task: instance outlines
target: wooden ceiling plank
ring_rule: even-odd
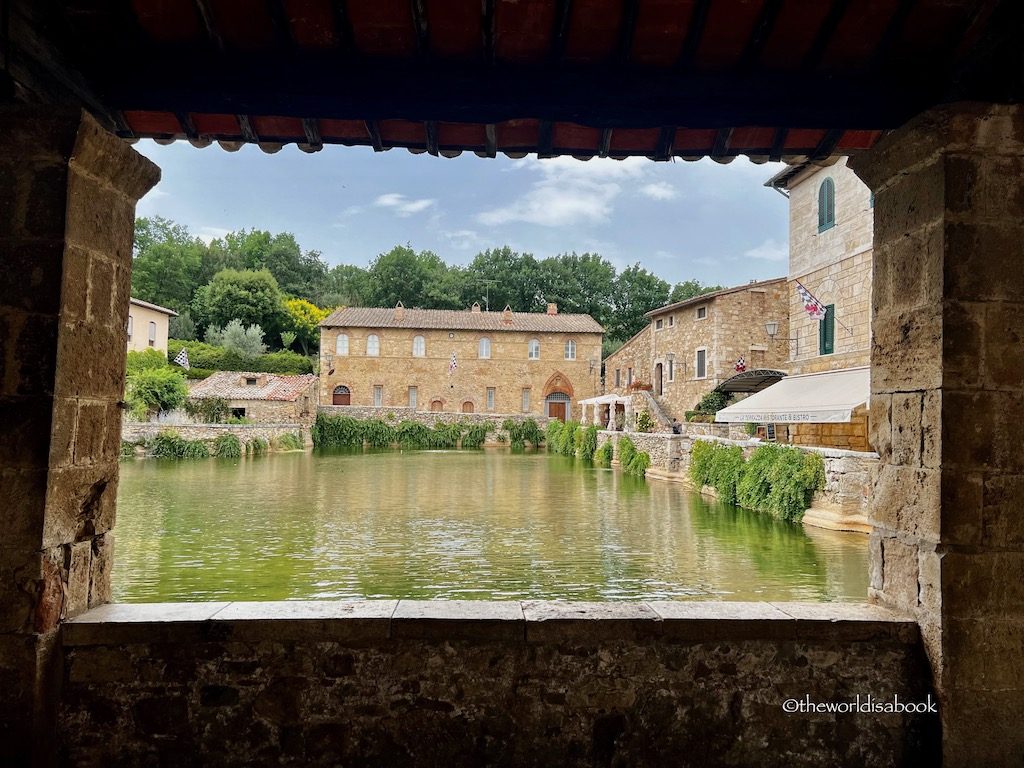
[[[216,20],[208,0],[193,0],[195,6],[204,27],[208,40],[213,46],[219,50],[223,50],[225,46],[223,39],[217,26]]]
[[[844,129],[829,129],[825,134],[816,147],[810,157],[811,161],[819,161],[829,158],[833,153],[838,143],[842,137],[845,131]]]
[[[323,147],[323,140],[319,128],[317,120],[313,118],[303,118],[302,121],[303,128],[306,139],[306,143],[313,149],[318,150]]]
[[[429,55],[429,32],[427,12],[425,4],[425,0],[410,0],[411,16],[412,16],[415,33],[417,52],[420,57],[425,57]]]
[[[552,33],[552,41],[549,56],[549,63],[554,64],[562,60],[565,54],[572,10],[572,0],[557,0],[557,4]]]
[[[656,153],[656,159],[661,160],[668,160],[672,157],[674,139],[677,130],[676,126],[663,126],[660,130]]]
[[[766,0],[759,14],[751,37],[740,58],[740,69],[750,69],[758,64],[765,45],[774,28],[784,4],[784,0]]]
[[[697,0],[692,11],[689,25],[681,53],[677,62],[677,69],[688,69],[692,67],[702,38],[709,14],[712,0]]]
[[[617,59],[623,63],[628,62],[631,56],[635,31],[639,12],[639,0],[624,0],[623,11],[623,16],[620,28],[620,37],[618,43]]]
[[[602,130],[598,150],[599,157],[605,158],[609,156],[613,132],[612,128],[607,127]]]
[[[788,129],[784,128],[777,128],[774,135],[772,144],[769,155],[769,160],[773,162],[780,162],[782,158],[783,153],[788,133]]]
[[[850,5],[850,0],[833,0],[828,12],[817,34],[802,63],[802,68],[807,71],[818,69],[825,53]]]

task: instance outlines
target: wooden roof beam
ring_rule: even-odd
[[[618,45],[617,57],[619,61],[624,63],[629,61],[631,55],[639,8],[639,0],[624,0],[623,7],[623,16],[620,26],[620,34]]]
[[[379,122],[376,120],[366,120],[365,125],[370,141],[370,143],[376,153],[384,151],[382,139],[380,132]]]
[[[416,41],[417,52],[420,57],[426,57],[429,53],[429,33],[427,13],[425,5],[425,0],[411,0],[411,10]]]
[[[826,131],[825,136],[821,139],[813,152],[808,158],[813,161],[820,161],[828,158],[833,154],[838,143],[845,131],[842,129],[833,129]]]
[[[482,7],[482,40],[484,58],[487,63],[493,63],[495,59],[495,0],[483,0]]]
[[[557,0],[556,10],[552,32],[552,41],[549,53],[549,63],[554,64],[558,62],[563,58],[567,42],[572,6],[572,0]]]
[[[769,160],[773,162],[780,162],[782,158],[788,133],[788,130],[784,128],[778,128],[775,132],[771,148],[769,154]]]
[[[608,157],[613,133],[613,129],[607,127],[602,130],[598,148],[598,156],[604,158]]]
[[[677,64],[679,69],[688,69],[692,67],[706,26],[712,0],[697,0],[693,8],[687,33]]]
[[[353,33],[347,7],[347,0],[331,0],[330,5],[331,7],[336,36],[340,50],[346,55],[352,55],[354,51]]]
[[[303,118],[302,123],[307,145],[311,151],[320,151],[323,147],[323,143],[322,136],[320,132],[317,120],[312,118]]]
[[[676,130],[676,126],[663,126],[660,130],[655,159],[666,161],[671,159],[673,151],[673,147]]]
[[[723,159],[728,155],[729,143],[733,132],[733,128],[720,128],[717,132],[711,151],[709,155],[712,159],[717,160]]]
[[[259,143],[259,138],[251,123],[249,116],[246,114],[238,114],[237,117],[240,127],[241,134],[244,140],[245,141],[251,143]]]
[[[208,41],[217,49],[222,51],[225,47],[224,42],[217,26],[215,17],[209,4],[208,0],[193,0],[194,4],[202,22]]]
[[[850,0],[833,0],[828,12],[811,46],[802,63],[803,70],[814,70],[819,66],[829,45],[833,38],[850,4]]]
[[[784,0],[767,0],[763,6],[755,24],[753,32],[740,58],[740,69],[749,69],[757,65],[765,45],[774,28],[780,12],[784,4]]]
[[[438,128],[436,121],[425,121],[426,146],[427,152],[431,155],[435,157],[439,155]]]
[[[541,120],[539,124],[538,139],[538,158],[549,158],[554,156],[553,149],[553,123],[549,120]]]
[[[492,158],[496,157],[497,148],[496,145],[496,126],[492,123],[488,123],[485,127],[485,136],[486,146],[485,151],[487,157]]]
[[[278,44],[281,48],[287,50],[293,48],[295,43],[291,33],[291,26],[289,18],[282,0],[267,0],[267,7],[275,37]]]

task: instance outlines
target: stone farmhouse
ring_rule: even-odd
[[[295,423],[310,422],[315,417],[317,377],[311,374],[297,375],[280,375],[268,373],[222,371],[217,372],[193,385],[189,393],[189,399],[220,398],[227,400],[233,416],[243,417],[256,423]]]
[[[788,438],[791,443],[865,451],[871,449],[868,436],[869,367],[871,347],[871,291],[872,279],[873,197],[867,186],[846,166],[846,158],[834,158],[826,161],[793,163],[765,183],[787,195],[790,202],[790,249],[787,291],[789,330],[777,336],[789,351],[782,368],[800,380],[780,382],[755,401],[739,403],[719,415],[719,420],[750,420],[743,414],[746,407],[762,413],[770,408],[779,413],[777,431],[781,438],[788,417],[802,422],[788,424]],[[802,286],[825,307],[825,319],[814,320],[806,310],[798,287]],[[843,403],[833,402],[850,385],[856,390],[852,395],[842,394]],[[769,407],[761,407],[761,401],[771,401]],[[858,369],[860,374],[839,373]],[[808,411],[821,408],[817,415]]]
[[[617,394],[648,388],[667,418],[683,419],[686,411],[694,409],[701,398],[738,373],[738,366],[747,371],[780,368],[786,361],[786,350],[777,340],[767,336],[765,320],[776,322],[784,338],[789,320],[787,285],[784,277],[729,288],[665,306],[646,313],[650,324],[605,360],[605,392]]]
[[[126,326],[128,351],[142,351],[152,348],[167,353],[169,330],[169,322],[171,317],[176,317],[178,313],[170,309],[131,297],[129,301],[129,309]]]
[[[415,408],[421,411],[520,414],[568,419],[576,401],[594,396],[598,390],[603,329],[589,314],[559,314],[556,305],[550,303],[545,313],[483,311],[477,303],[469,310],[433,310],[407,309],[400,303],[394,308],[345,308],[335,311],[321,323],[321,370],[319,403],[323,405]]]

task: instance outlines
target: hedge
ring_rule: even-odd
[[[297,353],[287,350],[273,352],[261,355],[254,359],[247,359],[224,348],[197,341],[185,341],[170,338],[168,342],[168,358],[173,360],[183,348],[187,349],[191,369],[197,371],[243,371],[285,374],[306,374],[315,372],[311,360]],[[205,378],[205,376],[192,376],[192,378]]]

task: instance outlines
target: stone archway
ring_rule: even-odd
[[[463,413],[470,414],[475,413],[475,403],[471,400],[464,400],[461,406],[461,412]]]
[[[432,412],[442,412],[444,409],[444,401],[438,398],[434,398],[436,399],[431,400],[429,410]]]
[[[348,386],[340,385],[335,387],[332,394],[332,405],[339,406],[347,406],[351,405],[351,392]]]
[[[546,398],[553,393],[560,392],[568,395],[571,400],[575,395],[573,386],[568,376],[560,371],[555,371],[548,379],[545,384],[543,390],[543,396]]]

